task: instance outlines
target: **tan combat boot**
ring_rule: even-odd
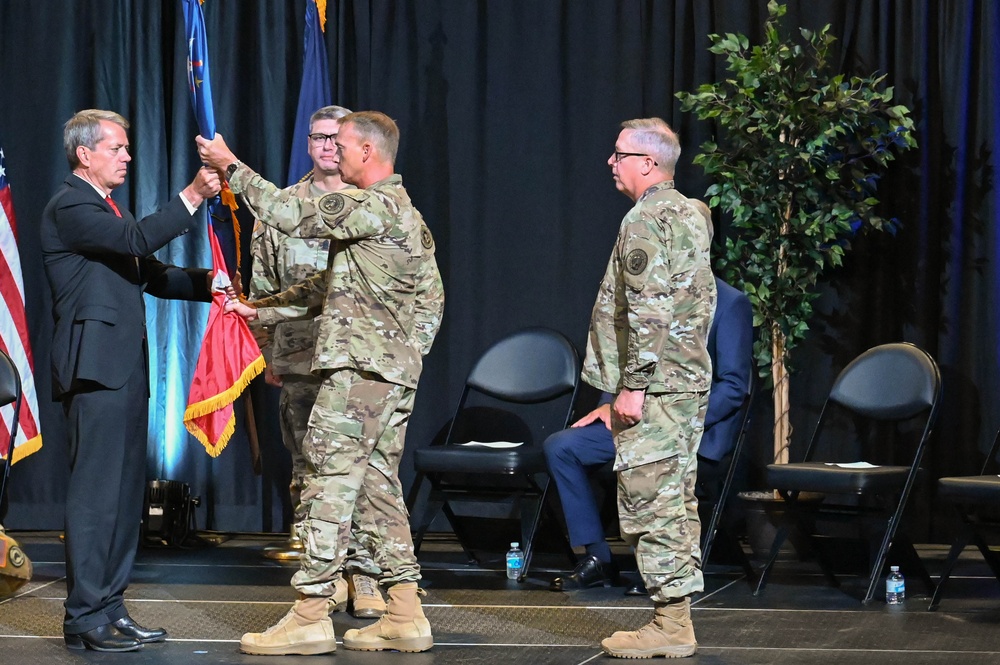
[[[637,631],[619,631],[601,642],[603,650],[612,657],[625,658],[650,658],[656,656],[663,656],[669,658],[678,658],[692,656],[697,652],[697,646],[690,614],[690,600],[686,598],[681,602],[669,604],[656,603],[654,620]]]
[[[423,613],[418,595],[420,591],[415,582],[396,584],[388,590],[389,600],[385,614],[377,622],[362,629],[348,630],[344,635],[343,643],[347,649],[369,651],[394,650],[405,652],[423,652],[433,647],[433,639],[429,623]]]
[[[379,590],[377,579],[363,573],[355,573],[347,576],[350,589],[349,596],[352,604],[351,613],[355,618],[379,618],[386,612],[386,604]]]
[[[342,577],[335,579],[334,588],[334,593],[328,600],[327,614],[345,610],[347,608],[349,596],[349,583]]]
[[[245,653],[260,655],[280,655],[301,654],[306,655],[330,653],[336,651],[336,642],[332,622],[327,613],[329,598],[318,596],[301,596],[298,600],[282,619],[262,633],[248,633],[243,635],[240,644],[240,650]]]

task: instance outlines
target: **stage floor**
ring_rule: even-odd
[[[937,612],[927,612],[928,595],[916,580],[908,580],[905,606],[890,608],[879,600],[865,608],[859,603],[861,580],[848,577],[840,589],[828,587],[814,563],[782,561],[765,592],[755,599],[738,568],[709,567],[705,593],[692,604],[699,654],[685,662],[720,664],[941,664],[1000,663],[1000,586],[975,550],[967,550]],[[321,662],[330,656],[263,657],[240,654],[237,642],[244,631],[261,631],[284,614],[295,595],[288,582],[295,565],[268,561],[260,553],[275,537],[234,536],[214,546],[188,549],[141,549],[127,598],[130,613],[141,624],[167,627],[171,639],[125,655],[67,651],[62,643],[61,620],[65,588],[63,548],[56,533],[13,532],[34,563],[34,579],[15,596],[0,602],[0,663],[141,663],[145,665]],[[622,586],[567,593],[551,593],[546,587],[566,557],[539,556],[529,579],[521,585],[506,580],[500,551],[488,556],[480,566],[467,566],[459,548],[447,537],[426,540],[420,559],[423,567],[424,608],[434,630],[435,648],[422,654],[352,652],[340,647],[333,658],[342,665],[486,663],[490,664],[580,664],[609,660],[598,647],[601,639],[615,631],[640,627],[652,617],[649,599],[624,596]],[[369,623],[340,612],[332,616],[338,638],[348,629]],[[945,553],[944,547],[923,547],[919,552],[934,575]],[[623,561],[628,557],[619,544],[615,550]]]

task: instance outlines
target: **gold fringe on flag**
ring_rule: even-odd
[[[265,360],[261,355],[244,370],[239,378],[232,387],[221,393],[206,400],[189,405],[185,410],[184,419],[185,426],[192,435],[201,442],[210,456],[217,457],[226,446],[235,430],[235,414],[231,414],[230,418],[216,446],[211,445],[206,434],[192,420],[211,414],[228,405],[232,404],[254,378],[265,369]]]

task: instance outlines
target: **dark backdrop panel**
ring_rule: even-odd
[[[407,447],[424,446],[450,414],[470,363],[490,343],[519,326],[546,325],[563,331],[582,347],[593,299],[621,218],[631,203],[615,191],[606,162],[622,119],[659,114],[679,131],[684,149],[676,178],[681,192],[700,197],[710,183],[690,161],[715,128],[680,112],[674,93],[726,75],[722,63],[707,51],[707,33],[737,31],[759,40],[767,6],[765,0],[582,0],[450,1],[330,0],[326,37],[336,104],[383,110],[398,121],[403,137],[397,168],[435,235],[447,296],[444,326],[426,364]],[[881,186],[884,213],[902,221],[899,234],[858,237],[845,264],[824,285],[810,339],[794,356],[793,416],[798,450],[836,372],[865,347],[905,339],[927,348],[943,364],[947,405],[927,462],[936,475],[971,471],[1000,421],[998,373],[998,194],[993,182],[997,137],[1000,12],[993,2],[916,0],[790,1],[787,24],[816,29],[829,22],[838,40],[835,54],[846,72],[882,71],[917,121],[920,147],[899,160]],[[37,224],[43,206],[67,170],[60,145],[62,123],[78,108],[114,108],[131,119],[134,162],[124,193],[135,212],[148,212],[186,184],[197,165],[186,84],[179,2],[7,0],[0,4],[0,136],[14,189],[45,446],[14,468],[9,525],[16,528],[58,528],[65,486],[65,428],[59,407],[49,401],[50,303],[39,254]],[[208,0],[205,5],[219,130],[242,159],[277,184],[284,181],[301,65],[303,3]],[[265,428],[263,477],[253,476],[242,429],[219,458],[212,461],[191,438],[174,443],[183,405],[167,398],[171,384],[186,394],[205,314],[196,305],[151,305],[151,320],[164,354],[152,373],[166,385],[149,430],[151,478],[170,471],[204,497],[198,524],[228,530],[282,528],[283,454],[269,424],[276,414],[257,413]],[[204,244],[191,234],[162,250],[162,259],[195,265],[205,257]],[[756,419],[751,483],[770,454],[768,413]],[[926,493],[914,515],[929,526]],[[401,474],[408,483],[413,471],[406,456]],[[718,236],[726,235],[727,219],[718,218]]]

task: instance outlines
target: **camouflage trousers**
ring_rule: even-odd
[[[301,495],[308,464],[302,450],[303,442],[308,429],[309,418],[323,382],[321,378],[313,375],[282,375],[282,386],[279,403],[281,428],[283,443],[290,453],[292,464],[292,472],[290,492],[294,512],[293,519],[295,524],[301,523],[306,516],[305,508],[301,500]],[[360,545],[361,540],[357,532],[366,525],[355,517],[348,530],[349,536],[346,569],[351,572],[362,572],[378,578],[381,572],[368,550]]]
[[[356,531],[362,547],[371,552],[386,586],[420,580],[420,570],[413,549],[408,516],[398,473],[406,429],[415,397],[414,389],[386,382],[375,374],[345,369],[336,371],[322,382],[301,448],[307,464],[301,498],[305,514],[297,529],[305,547],[299,570],[292,578],[292,585],[305,595],[330,596],[347,554],[348,535],[353,515],[359,526]]]
[[[667,451],[668,457],[618,471],[618,505],[621,535],[634,549],[639,572],[654,603],[687,596],[704,589],[700,544],[701,528],[695,491],[697,468],[697,452],[701,439],[708,399],[707,393],[646,395],[642,421],[635,426],[615,432],[615,446]]]

